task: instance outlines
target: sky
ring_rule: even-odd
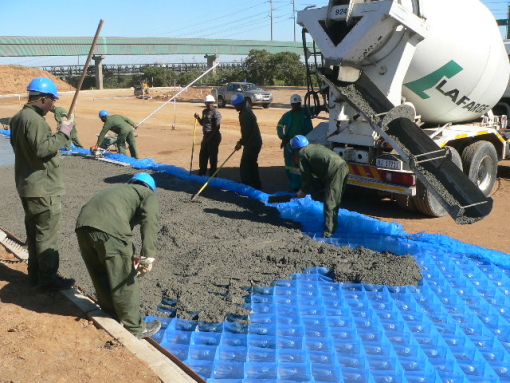
[[[94,37],[100,20],[105,19],[101,32],[101,37],[150,37],[173,38],[200,38],[246,40],[264,40],[287,41],[301,40],[300,33],[301,28],[294,23],[295,12],[312,5],[319,7],[327,5],[328,0],[254,0],[250,1],[232,0],[187,0],[182,1],[168,0],[89,0],[85,1],[67,0],[37,1],[33,0],[0,0],[0,9],[2,16],[0,23],[0,36],[45,36]],[[194,56],[111,56],[104,59],[103,64],[136,64],[162,62],[168,63],[193,62],[204,62],[203,54]],[[84,64],[86,57],[72,57],[0,58],[0,64],[18,64],[30,66],[40,66]],[[482,0],[498,20],[507,18],[510,0]],[[240,61],[240,57],[231,56],[218,58],[223,62]]]

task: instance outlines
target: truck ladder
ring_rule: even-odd
[[[409,165],[419,179],[438,200],[452,218],[459,224],[470,224],[482,219],[490,213],[492,208],[492,198],[485,196],[482,192],[451,160],[451,156],[447,149],[442,149],[414,123],[414,111],[412,107],[404,105],[395,107],[387,98],[361,70],[359,80],[352,82],[343,82],[338,80],[338,66],[334,69],[324,68],[318,74],[330,87],[335,97],[340,101],[344,101],[367,118],[372,128],[391,144],[394,148]]]

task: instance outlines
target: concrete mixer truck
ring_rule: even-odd
[[[489,196],[495,184],[498,161],[509,157],[509,143],[505,116],[494,116],[491,111],[501,98],[507,86],[510,72],[508,56],[496,22],[490,11],[478,0],[330,0],[328,6],[298,11],[297,21],[303,28],[303,42],[308,56],[318,55],[320,60],[315,72],[327,86],[329,121],[321,123],[307,136],[311,141],[326,144],[347,161],[350,167],[349,184],[376,190],[392,198],[403,207],[432,216],[450,215],[460,224],[475,222],[490,213],[493,201]],[[317,52],[306,45],[318,47]],[[308,33],[315,44],[309,43]]]

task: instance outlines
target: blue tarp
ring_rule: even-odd
[[[161,318],[164,326],[153,338],[210,383],[370,382],[510,382],[510,255],[464,243],[446,236],[425,233],[407,234],[398,223],[387,223],[342,209],[340,213],[340,226],[334,237],[326,240],[320,237],[323,225],[322,204],[306,198],[275,206],[284,218],[301,223],[304,232],[312,237],[338,245],[363,246],[376,251],[390,251],[399,255],[412,254],[422,269],[423,281],[417,286],[398,287],[379,285],[336,283],[326,277],[326,270],[319,267],[306,270],[285,280],[274,281],[272,285],[256,288],[247,299],[251,323],[246,325],[228,321],[214,324],[174,318]],[[150,159],[138,160],[116,154],[106,154],[107,158],[129,163],[132,167],[167,173],[186,180],[204,183],[207,178],[189,174],[186,170],[171,165],[159,164]],[[225,179],[212,179],[211,185],[263,201],[269,200],[267,194]]]

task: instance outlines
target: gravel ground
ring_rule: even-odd
[[[209,187],[193,202],[190,197],[202,186],[166,174],[154,173],[158,188],[157,193],[161,214],[157,248],[159,257],[151,272],[141,278],[142,310],[145,315],[166,316],[156,309],[163,299],[166,307],[175,299],[178,316],[209,322],[222,322],[228,314],[243,316],[249,312],[240,306],[249,287],[265,285],[279,279],[288,279],[290,275],[312,266],[323,266],[330,269],[330,276],[339,281],[394,285],[415,285],[421,280],[420,269],[413,256],[399,256],[389,253],[377,253],[364,248],[339,247],[315,241],[301,234],[299,225],[282,219],[275,208],[267,207],[261,202],[230,192]],[[93,195],[104,188],[127,181],[138,170],[80,157],[62,156],[62,166],[67,193],[63,197],[63,210],[60,248],[61,262],[60,271],[64,276],[76,278],[78,287],[93,295],[94,290],[80,255],[74,231],[75,222],[82,205]],[[0,167],[0,192],[3,197],[0,203],[0,225],[24,240],[25,236],[22,207],[14,185],[13,166]],[[140,233],[135,229],[134,244],[140,249]]]

